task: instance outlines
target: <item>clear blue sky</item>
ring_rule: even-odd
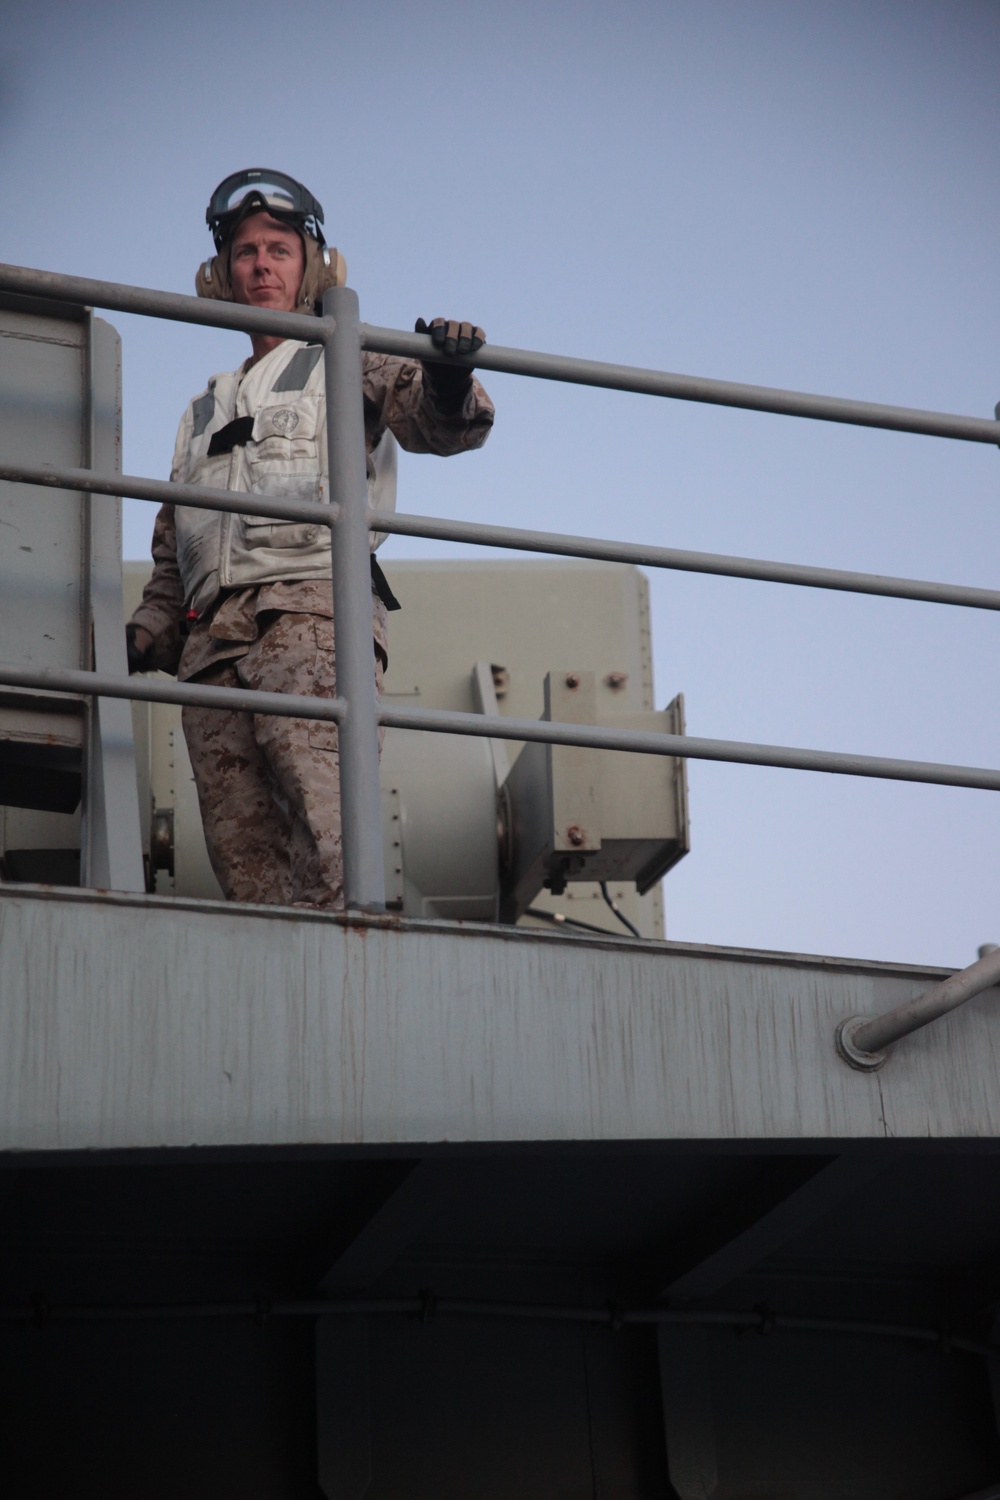
[[[625,0],[622,4],[300,0],[296,5],[5,1],[0,59],[1,258],[12,262],[187,292],[210,243],[202,218],[210,190],[225,174],[249,164],[281,168],[302,179],[326,205],[329,236],[345,254],[368,321],[405,327],[439,312],[476,318],[496,342],[984,416],[1000,397],[1000,86],[1000,6],[981,0],[800,0]],[[498,424],[484,452],[449,463],[403,458],[401,502],[406,509],[998,587],[1000,454],[990,448],[491,377]],[[992,794],[690,763],[693,853],[665,882],[669,933],[679,939],[959,965],[1000,932],[997,892],[1000,800]],[[985,765],[1000,765],[996,615],[668,573],[651,579],[658,703],[684,689],[691,733]],[[113,316],[124,340],[126,470],[164,475],[179,414],[210,373],[243,357],[241,337]],[[126,555],[145,554],[152,516],[128,504]],[[386,556],[438,554],[440,545],[395,542]]]

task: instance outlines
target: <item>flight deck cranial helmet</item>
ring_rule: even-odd
[[[323,293],[329,288],[346,284],[346,263],[338,251],[326,245],[322,229],[324,216],[322,206],[301,183],[283,173],[260,168],[254,168],[230,175],[215,189],[206,212],[206,219],[215,240],[216,255],[202,264],[196,276],[196,291],[199,296],[233,301],[229,267],[229,253],[232,237],[239,223],[254,213],[265,212],[275,219],[296,229],[302,241],[305,254],[305,268],[296,311],[315,312],[321,309]]]

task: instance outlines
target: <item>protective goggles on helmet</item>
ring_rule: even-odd
[[[322,207],[303,185],[285,174],[259,167],[233,174],[225,179],[214,191],[206,213],[206,221],[213,235],[217,251],[221,251],[239,223],[253,212],[265,211],[280,222],[287,223],[313,237],[321,247],[325,242],[321,227],[325,218]]]

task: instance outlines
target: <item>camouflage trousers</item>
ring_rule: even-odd
[[[183,725],[198,793],[210,862],[227,899],[245,902],[311,905],[334,909],[343,907],[343,874],[337,726],[331,722],[185,706]],[[241,657],[221,660],[196,675],[199,683],[332,698],[336,690],[333,620],[310,614],[277,613],[258,615],[259,634]],[[381,694],[382,664],[377,656],[372,660],[377,690]]]

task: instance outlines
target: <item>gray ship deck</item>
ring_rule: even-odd
[[[401,919],[341,920],[323,915],[147,897],[17,887],[0,898],[4,1002],[0,1009],[0,1092],[5,1150],[92,1150],[208,1146],[418,1146],[452,1143],[683,1141],[815,1142],[991,1138],[1000,1132],[1000,1039],[992,991],[899,1044],[881,1073],[854,1072],[836,1056],[833,1033],[844,1017],[882,1013],[943,978],[943,972],[893,964]]]

